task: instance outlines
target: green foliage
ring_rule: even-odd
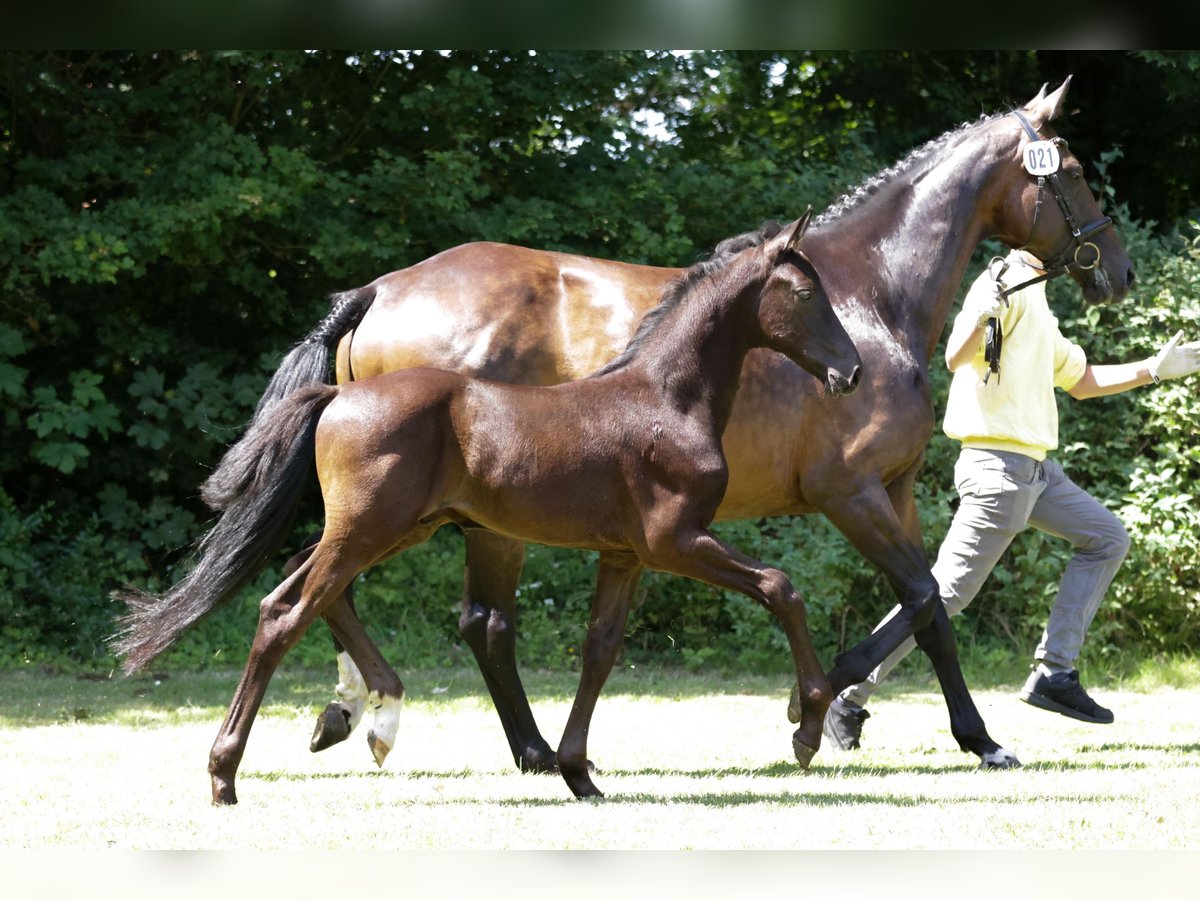
[[[174,581],[213,514],[198,501],[197,486],[249,417],[278,359],[325,311],[324,297],[468,240],[489,239],[657,264],[685,265],[728,235],[829,201],[921,141],[1066,74],[1049,53],[615,52],[4,52],[0,58],[0,665],[113,665],[103,645],[116,610],[107,595],[125,582],[156,590]],[[1122,309],[1083,309],[1070,286],[1055,287],[1054,305],[1094,358],[1108,361],[1149,353],[1175,327],[1195,326],[1199,266],[1194,231],[1173,224],[1195,205],[1193,139],[1178,134],[1177,119],[1197,97],[1188,53],[1081,54],[1072,96],[1083,112],[1062,126],[1075,148],[1147,223],[1122,229],[1143,286]],[[1123,516],[1135,546],[1088,644],[1095,654],[1191,649],[1196,611],[1196,525],[1189,500],[1197,462],[1194,387],[1177,383],[1136,395],[1064,406],[1064,458],[1073,474]],[[747,599],[654,573],[644,578],[628,629],[629,658],[782,671],[786,644],[772,617]],[[788,570],[809,601],[809,623],[823,656],[867,632],[893,601],[888,587],[826,522],[813,517],[720,525],[727,540]],[[370,629],[397,665],[464,664],[470,655],[456,635],[463,541],[445,529],[433,541],[360,578],[357,595]],[[592,555],[530,547],[522,588],[520,653],[526,666],[571,668],[578,656],[593,579]],[[1058,541],[1028,534],[958,629],[979,652],[1033,645],[1064,558]],[[246,651],[260,599],[279,576],[274,564],[230,606],[187,635],[163,666],[237,665]],[[954,444],[936,434],[917,495],[930,554],[950,519]],[[1173,93],[1169,116],[1129,99],[1162,78]],[[328,667],[324,629],[313,629],[293,659]],[[310,501],[300,514],[295,541],[319,526],[320,510]],[[931,371],[936,408],[944,407],[945,372]]]

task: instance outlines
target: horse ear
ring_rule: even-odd
[[[1067,92],[1073,76],[1069,74],[1064,81],[1057,89],[1050,93],[1046,94],[1047,84],[1043,84],[1037,95],[1022,109],[1027,115],[1035,129],[1054,119],[1062,112]]]
[[[806,232],[810,223],[812,216],[812,208],[810,205],[804,213],[791,228],[787,238],[782,248],[784,252],[794,251]]]

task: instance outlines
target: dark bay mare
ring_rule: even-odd
[[[729,469],[729,484],[715,518],[722,520],[819,512],[827,516],[892,585],[904,612],[839,658],[828,675],[835,691],[861,680],[911,631],[931,659],[947,700],[952,732],[959,745],[991,765],[1014,765],[1015,759],[990,738],[961,677],[951,633],[923,547],[912,491],[935,420],[927,381],[930,362],[974,248],[989,235],[1049,260],[1075,245],[1072,228],[1037,180],[1020,165],[1029,138],[1015,116],[1001,114],[953,130],[919,148],[825,212],[805,236],[805,253],[815,262],[834,306],[865,361],[863,383],[854,395],[832,404],[800,369],[780,355],[758,349],[748,354],[723,445]],[[329,315],[285,359],[259,405],[262,416],[293,389],[328,379],[329,353],[337,347],[337,379],[342,383],[408,367],[432,366],[514,383],[552,384],[584,377],[620,353],[640,319],[679,271],[485,243],[461,246],[337,297]],[[516,666],[516,591],[525,552],[521,541],[482,529],[466,531],[466,575],[459,629],[478,661],[518,766],[529,771],[553,771],[557,757],[537,729]],[[330,606],[324,616],[340,645],[338,698],[321,717],[311,746],[319,750],[348,735],[368,703],[386,716],[403,691],[399,679],[371,644],[346,597]],[[1069,273],[1092,303],[1121,298],[1133,280],[1133,268],[1114,230],[1090,238],[1101,255],[1097,265]],[[1093,223],[1102,216],[1081,175],[1080,162],[1063,146],[1063,193],[1078,220]],[[256,452],[243,438],[205,486],[204,497],[221,510],[237,492],[238,454]],[[1049,95],[1044,88],[1021,110],[1042,139],[1055,139],[1052,122],[1063,105],[1070,79]],[[609,590],[634,591],[638,572],[632,570]]]
[[[751,236],[682,274],[646,318],[624,354],[587,379],[547,387],[505,384],[429,368],[410,368],[339,386],[315,385],[296,390],[255,419],[230,463],[243,466],[221,518],[203,540],[196,568],[162,597],[132,592],[119,645],[129,671],[142,666],[260,570],[287,533],[280,525],[299,497],[314,455],[326,509],[322,537],[261,606],[259,624],[246,667],[212,750],[209,765],[213,803],[236,803],[235,777],[253,721],[275,667],[315,619],[341,604],[344,590],[360,572],[426,539],[445,523],[487,530],[513,539],[600,551],[599,574],[582,653],[581,683],[557,753],[558,768],[576,797],[601,796],[590,777],[585,748],[592,712],[622,644],[633,582],[644,566],[683,575],[746,594],[777,616],[788,638],[801,688],[803,716],[793,739],[797,754],[810,758],[819,746],[831,690],[808,633],[803,602],[785,575],[719,541],[708,529],[724,494],[729,473],[720,440],[731,413],[745,357],[752,347],[770,347],[816,378],[830,399],[853,391],[860,379],[860,357],[829,302],[815,270],[797,246],[809,222],[809,213],[788,228]],[[381,759],[395,742],[398,707],[389,707],[375,723],[372,748]]]
[[[1046,262],[1061,257],[1074,263],[1085,236],[1087,249],[1069,271],[1090,303],[1120,299],[1134,279],[1132,266],[1115,231],[1088,228],[1105,221],[1085,182],[1079,162],[1062,143],[1061,194],[1074,223],[1020,160],[1030,138],[1016,115],[998,114],[947,132],[872,179],[818,218],[805,241],[835,308],[865,360],[863,387],[844,402],[831,403],[798,368],[777,353],[750,352],[724,442],[730,480],[717,520],[821,512],[884,574],[898,597],[903,612],[837,659],[828,676],[836,691],[861,680],[910,632],[931,659],[946,699],[954,738],[989,767],[1015,766],[1016,758],[991,739],[962,679],[951,632],[923,546],[912,490],[935,422],[928,381],[929,365],[973,251],[985,237],[1027,248]],[[679,271],[485,243],[461,246],[338,297],[330,314],[283,362],[261,405],[267,407],[296,385],[328,378],[328,350],[336,345],[339,383],[409,367],[429,365],[514,383],[552,384],[585,376],[618,354],[641,316]],[[478,661],[518,766],[531,771],[554,770],[556,755],[538,731],[516,668],[516,591],[525,554],[521,542],[477,528],[466,534],[466,575],[459,629]],[[340,645],[338,698],[320,717],[311,747],[317,751],[347,737],[367,706],[397,694],[400,679],[380,658],[345,600],[326,616]],[[1064,104],[1069,78],[1055,92],[1042,91],[1020,110],[1041,139],[1058,140],[1050,124]],[[207,487],[207,499],[220,509],[222,472],[218,469]],[[630,571],[622,589],[633,592],[637,573]]]

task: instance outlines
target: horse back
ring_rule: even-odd
[[[336,361],[339,384],[406,368],[427,366],[510,383],[545,385],[578,379],[600,368],[624,349],[645,312],[657,304],[664,287],[680,270],[643,266],[503,244],[485,242],[460,245],[408,268],[385,275],[372,284],[376,298],[357,328],[342,340]]]

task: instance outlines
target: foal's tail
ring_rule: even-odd
[[[132,589],[113,595],[128,607],[111,642],[114,651],[123,658],[126,675],[143,668],[201,618],[228,600],[263,569],[287,537],[297,503],[313,467],[315,432],[322,411],[338,392],[337,386],[313,385],[294,391],[258,412],[238,446],[247,466],[241,490],[228,501],[219,520],[198,544],[197,561],[191,572],[161,596]]]
[[[331,299],[331,310],[310,334],[287,354],[276,371],[259,401],[246,435],[228,449],[216,468],[200,488],[201,498],[211,509],[223,511],[248,488],[248,481],[254,476],[257,450],[248,445],[248,437],[255,423],[292,392],[312,384],[326,384],[330,382],[330,354],[344,335],[357,326],[377,295],[373,285],[335,294]]]

